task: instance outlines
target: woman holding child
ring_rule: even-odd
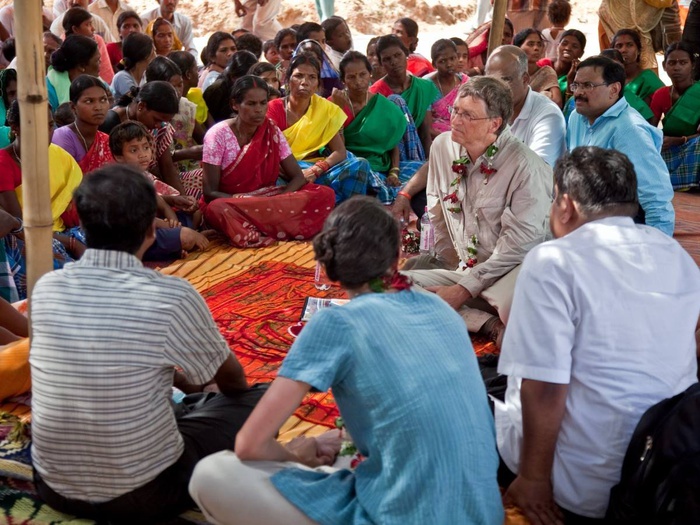
[[[335,201],[334,191],[327,187],[307,183],[280,129],[266,116],[268,103],[268,84],[258,76],[246,75],[236,81],[231,91],[231,106],[236,116],[221,122],[212,127],[205,137],[203,159],[204,174],[203,179],[204,202],[202,207],[207,223],[227,235],[231,243],[238,247],[265,246],[277,240],[309,239],[319,232]],[[288,183],[282,186],[276,186],[280,174]]]
[[[315,94],[318,88],[321,71],[320,63],[314,55],[303,53],[293,57],[288,72],[289,93],[286,97],[270,101],[266,114],[282,130],[294,156],[297,160],[307,181],[330,186],[336,192],[336,202],[340,202],[357,194],[366,194],[370,168],[367,161],[348,153],[340,133],[346,118],[345,113],[333,103]]]
[[[190,495],[213,523],[244,525],[257,523],[318,524],[503,524],[503,511],[496,476],[498,466],[493,419],[466,328],[458,314],[435,295],[417,292],[397,270],[401,242],[398,222],[374,199],[354,198],[335,209],[314,241],[315,256],[332,280],[339,282],[351,300],[348,304],[319,311],[298,336],[275,379],[238,434],[234,451],[219,452],[199,462],[190,481]],[[348,431],[363,459],[354,470],[331,468],[345,431],[334,430],[316,438],[297,438],[285,446],[276,441],[277,432],[312,388],[324,392],[331,388]]]

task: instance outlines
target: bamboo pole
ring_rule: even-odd
[[[506,16],[507,0],[494,0],[493,5],[493,10],[492,21],[489,35],[488,54],[490,56],[494,49],[500,46],[502,42],[504,25]]]
[[[14,2],[15,15],[18,85],[18,99],[20,107],[20,151],[22,162],[23,217],[25,237],[27,268],[27,292],[29,297],[37,280],[45,273],[53,270],[52,249],[52,217],[50,199],[48,151],[48,103],[42,35],[42,0],[22,0]]]

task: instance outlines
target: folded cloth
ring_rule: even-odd
[[[30,369],[29,360],[29,339],[25,338],[0,348],[0,401],[26,392],[31,389]]]

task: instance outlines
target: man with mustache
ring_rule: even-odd
[[[668,170],[660,154],[663,138],[662,132],[645,121],[643,117],[627,103],[624,97],[625,73],[623,66],[606,57],[597,56],[581,61],[570,87],[574,95],[576,109],[569,118],[567,130],[567,144],[569,151],[579,146],[596,146],[607,149],[615,149],[627,155],[636,170],[640,211],[635,220],[657,228],[669,235],[673,235],[675,215],[672,203],[673,191]]]

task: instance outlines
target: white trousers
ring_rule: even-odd
[[[262,461],[240,461],[233,451],[222,451],[206,457],[198,463],[193,473],[189,486],[190,495],[210,522],[217,525],[253,525],[274,524],[297,525],[312,525],[316,523],[291,503],[275,488],[270,479],[273,474],[286,468],[312,469],[301,464],[288,462]],[[314,469],[330,473],[337,470],[331,467],[321,467]]]
[[[520,270],[520,264],[489,287],[483,290],[477,298],[470,299],[458,311],[464,320],[470,332],[478,332],[491,317],[497,315],[506,326],[509,315],[513,298],[515,283]],[[403,272],[413,280],[414,284],[421,288],[433,286],[447,286],[458,284],[464,275],[462,271],[457,271],[438,269],[422,270],[418,269]]]
[[[276,18],[281,6],[281,0],[268,0],[266,4],[262,6],[258,5],[257,0],[247,0],[242,3],[248,13],[243,17],[241,27],[250,31],[264,41],[274,39],[277,32],[283,28]]]

